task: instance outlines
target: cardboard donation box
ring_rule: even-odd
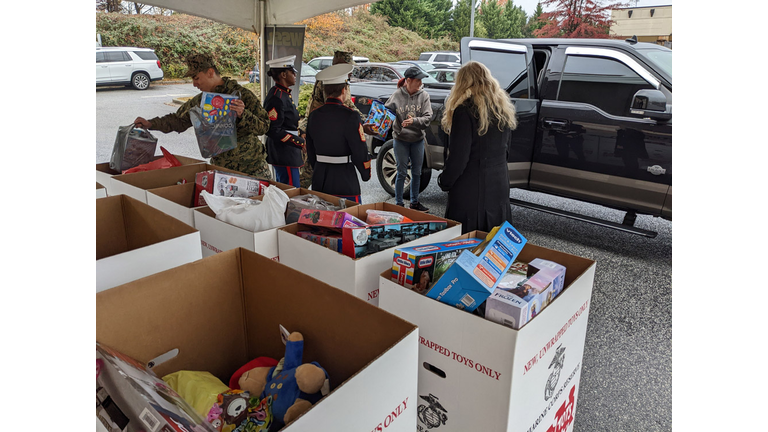
[[[306,229],[306,226],[297,223],[278,229],[278,243],[280,251],[280,261],[290,267],[310,275],[322,281],[359,297],[374,305],[378,305],[378,275],[385,269],[391,269],[395,245],[359,258],[353,258],[324,246],[298,236],[298,232]],[[396,246],[405,247],[447,241],[461,234],[461,223],[386,203],[376,203],[358,206],[343,210],[364,221],[367,215],[366,210],[370,209],[390,211],[402,214],[415,222],[422,221],[447,221],[447,227],[439,231]]]
[[[118,195],[96,200],[96,290],[100,291],[190,262],[201,259],[200,236],[199,232],[193,228],[162,212],[128,196]]]
[[[96,198],[102,198],[107,197],[107,195],[106,188],[101,184],[97,182],[96,183]]]
[[[286,346],[281,337],[280,325],[290,332],[300,332],[304,337],[302,363],[317,362],[328,373],[328,392],[305,413],[283,427],[282,431],[373,431],[378,430],[412,432],[416,426],[418,331],[416,326],[317,280],[253,252],[238,248],[101,292],[96,294],[96,340],[99,345],[115,350],[145,366],[160,378],[182,370],[208,372],[225,384],[242,367],[258,357],[268,357],[279,361],[285,354]],[[113,398],[115,403],[135,397],[139,390],[133,387]],[[135,411],[125,413],[139,430],[166,430],[148,428],[130,414],[140,414]]]
[[[581,373],[588,318],[596,264],[592,260],[537,246],[528,242],[516,259],[527,264],[537,258],[562,264],[566,269],[563,291],[544,309],[521,329],[516,330],[422,295],[391,280],[391,269],[380,273],[380,307],[419,326],[418,430],[462,431],[559,432],[572,431]],[[471,232],[460,238],[484,237],[485,233]]]
[[[207,257],[225,251],[241,247],[272,259],[278,260],[279,254],[277,228],[256,232],[247,230],[217,219],[215,214],[208,206],[194,209],[194,225],[200,232],[203,256]],[[345,199],[322,193],[301,188],[294,188],[284,192],[290,198],[310,194],[314,195],[334,205],[348,207],[356,206],[356,203]],[[264,196],[259,196],[251,199],[261,200]]]
[[[197,173],[205,171],[215,170],[246,175],[235,171],[213,165],[200,163],[202,164],[188,165],[157,170],[117,175],[112,177],[110,181],[110,195],[121,194],[128,195],[143,202],[147,203],[147,196],[146,191],[149,190],[179,184],[190,183],[194,184]]]
[[[107,194],[110,195],[117,194],[110,191],[111,183],[110,179],[114,176],[123,174],[121,172],[111,169],[108,162],[104,162],[96,164],[96,181],[104,186],[107,190]],[[205,161],[187,157],[177,155],[173,155],[184,165],[189,165],[205,163]],[[163,155],[158,155],[152,160],[157,160],[163,158]]]

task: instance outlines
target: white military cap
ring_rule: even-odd
[[[293,55],[270,60],[265,63],[272,69],[279,69],[290,68],[294,69],[294,63],[297,55]]]
[[[323,82],[323,84],[340,84],[346,82],[349,75],[355,67],[349,64],[341,63],[326,68],[321,71],[315,76],[316,80]]]

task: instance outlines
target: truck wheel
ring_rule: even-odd
[[[393,146],[393,140],[390,139],[380,147],[376,161],[376,169],[379,182],[387,193],[394,197],[395,195],[395,185],[397,169]],[[431,178],[432,172],[431,168],[426,167],[426,156],[421,175],[420,188],[420,192],[424,191],[429,184]],[[410,184],[411,178],[409,169],[406,174],[403,196],[404,199],[410,198]]]

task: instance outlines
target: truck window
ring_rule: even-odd
[[[422,61],[429,61],[431,57],[431,54],[427,53],[419,55],[419,60]]]
[[[480,62],[487,66],[491,73],[499,82],[502,88],[506,90],[512,98],[528,98],[528,71],[525,53],[516,53],[473,49],[471,52],[471,60]]]
[[[628,116],[633,95],[640,89],[651,89],[655,88],[626,65],[618,60],[607,58],[583,56],[568,56],[564,67],[557,99],[563,101],[586,103],[594,106],[610,114],[620,116]]]

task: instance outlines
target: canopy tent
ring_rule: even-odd
[[[142,3],[209,19],[240,28],[256,32],[260,37],[260,53],[265,52],[264,31],[265,26],[292,24],[322,14],[350,7],[371,3],[377,0],[205,0],[149,0]],[[265,71],[265,55],[260,55],[259,71]],[[261,99],[263,100],[266,92],[265,88],[261,85]]]

